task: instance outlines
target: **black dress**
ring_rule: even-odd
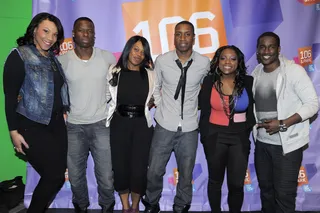
[[[110,128],[110,140],[112,157],[112,161],[114,173],[114,187],[120,194],[130,192],[134,192],[143,196],[146,188],[147,177],[146,179],[149,153],[153,130],[153,127],[149,128],[145,116],[130,118],[121,116],[119,113],[115,112],[111,121]],[[147,73],[144,75],[138,71],[125,70],[121,70],[118,84],[117,105],[145,105],[149,90],[149,86]]]

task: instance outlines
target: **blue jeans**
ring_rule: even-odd
[[[174,151],[179,173],[179,177],[174,202],[175,206],[179,207],[183,207],[191,204],[192,198],[192,175],[195,163],[196,153],[198,142],[198,131],[196,130],[189,132],[183,132],[179,131],[173,132],[166,129],[157,124],[154,131],[149,158],[149,167],[147,175],[147,187],[145,201],[151,205],[157,205],[160,199],[163,187],[163,177],[166,171],[166,166],[170,158],[172,151]]]
[[[71,185],[71,189],[73,193],[73,203],[78,205],[81,209],[89,206],[88,190],[86,177],[87,159],[90,151],[95,165],[94,167],[95,175],[97,180],[99,199],[99,205],[108,209],[113,204],[114,200],[113,175],[112,169],[111,154],[109,135],[109,129],[105,125],[105,119],[92,124],[75,124],[67,123],[68,137],[68,154],[67,161],[69,178]]]

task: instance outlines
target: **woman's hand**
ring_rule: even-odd
[[[12,130],[14,131],[10,131],[10,134],[14,148],[17,152],[22,154],[25,155],[24,150],[23,152],[22,146],[26,147],[28,150],[29,146],[28,145],[21,134],[17,132],[19,131],[16,130]]]

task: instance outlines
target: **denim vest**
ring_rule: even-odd
[[[19,52],[21,58],[24,62],[25,68],[25,78],[20,90],[19,95],[19,102],[16,111],[31,120],[39,123],[48,125],[51,119],[54,99],[54,74],[52,70],[51,61],[47,58],[41,55],[34,45],[24,45],[17,48],[18,54]],[[70,105],[68,92],[68,88],[66,83],[61,88],[61,95],[63,107],[68,110]],[[54,52],[49,52],[49,55],[56,64],[56,68],[57,67],[64,80],[66,82],[65,78],[61,65],[56,58],[53,53]]]

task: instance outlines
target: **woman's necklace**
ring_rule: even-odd
[[[237,102],[237,95],[236,90],[237,89],[233,88],[232,94],[227,96],[222,93],[221,85],[220,88],[217,88],[216,84],[215,86],[217,91],[218,91],[220,98],[221,104],[222,104],[225,115],[230,119],[232,119]],[[222,82],[221,83],[222,85]],[[226,98],[227,97],[229,98]]]

